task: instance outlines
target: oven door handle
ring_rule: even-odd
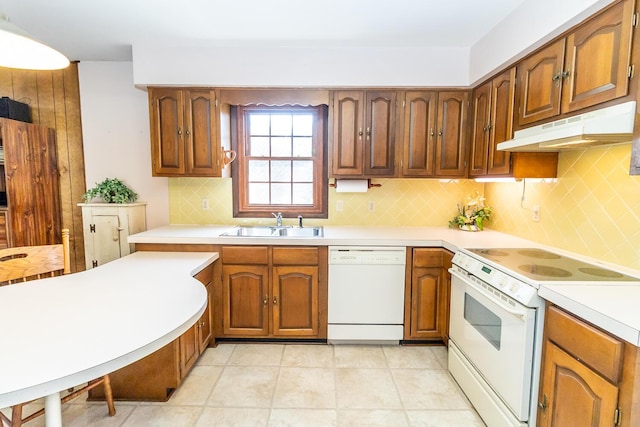
[[[461,280],[465,284],[470,287],[487,297],[505,311],[526,321],[527,316],[526,312],[519,311],[512,308],[504,304],[500,299],[495,297],[495,295],[490,294],[484,289],[480,287],[472,281],[468,279],[468,277],[462,275],[458,272],[454,270],[450,269],[449,272],[454,276]]]

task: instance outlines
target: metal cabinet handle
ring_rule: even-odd
[[[562,74],[561,72],[558,73],[552,76],[552,81],[556,81],[559,80]]]
[[[358,136],[361,138],[362,137],[363,133],[362,129],[359,129]]]
[[[570,76],[570,71],[568,70],[564,71],[562,74],[562,78],[566,78]]]
[[[366,132],[367,139],[370,139],[371,133],[370,127],[367,127]]]
[[[547,408],[547,398],[546,394],[543,394],[543,401],[538,403],[538,407],[539,407],[542,413],[545,413]]]
[[[178,131],[178,135],[181,136],[182,136],[182,130],[179,126]]]
[[[438,131],[438,136],[442,136],[443,134],[443,133],[442,129]]]
[[[435,134],[433,129],[431,129],[430,131],[430,135],[432,138]]]
[[[275,295],[273,298],[273,304],[276,305],[277,305],[277,298]]]
[[[190,131],[189,128],[186,128],[185,132],[188,137],[190,135]]]
[[[266,305],[268,304],[268,295],[265,295],[264,299],[263,300],[263,304]]]

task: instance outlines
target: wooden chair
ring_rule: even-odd
[[[13,284],[21,282],[70,273],[69,240],[69,229],[62,229],[62,244],[24,247],[17,247],[0,250],[0,286]],[[109,376],[106,375],[100,378],[90,381],[86,385],[76,389],[70,389],[70,393],[61,398],[62,404],[99,385],[103,385],[109,412],[109,416],[114,416],[116,412],[113,400]],[[0,411],[0,425],[4,422],[10,427],[19,427],[24,423],[44,414],[44,408],[23,418],[23,406],[31,402],[25,402],[12,407],[12,415],[11,420]]]

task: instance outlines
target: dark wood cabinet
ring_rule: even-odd
[[[7,245],[13,247],[61,243],[61,206],[55,130],[34,124],[1,118],[0,123],[0,143],[4,156],[4,161],[0,163],[0,191],[5,191],[6,196],[5,225],[4,229]]]
[[[624,342],[551,305],[546,311],[544,352],[540,392],[538,422],[538,426],[561,426],[570,425],[593,426],[615,425],[618,414],[619,384],[621,380],[624,352]]]
[[[518,89],[517,94],[518,104],[517,124],[519,128],[539,121],[552,118],[560,114],[570,113],[627,95],[629,82],[629,70],[632,38],[633,0],[626,0],[617,3],[582,24],[564,38],[558,39],[548,46],[521,61],[517,66]]]
[[[222,337],[240,337],[249,338],[268,337],[321,338],[326,337],[326,275],[320,279],[321,271],[326,270],[320,266],[326,264],[326,248],[312,247],[224,246],[222,250]]]
[[[338,91],[333,93],[331,113],[331,175],[335,177],[352,178],[368,177],[391,176],[395,174],[396,125],[397,109],[397,91],[392,90]]]
[[[434,177],[464,177],[466,173],[466,152],[468,129],[469,91],[440,91],[438,95],[437,122],[435,153]]]
[[[221,150],[219,130],[219,113],[217,107],[215,89],[149,88],[150,126],[153,176],[192,176],[215,177],[221,176]]]
[[[452,254],[446,250],[439,248],[412,248],[409,263],[409,274],[407,279],[404,340],[421,340],[448,341],[448,321],[450,290],[450,275],[447,270],[451,263]]]
[[[402,177],[465,177],[465,156],[468,121],[469,93],[465,91],[404,91],[402,130]]]
[[[545,178],[557,177],[557,166],[558,154],[550,152],[528,153],[501,151],[497,150],[497,144],[513,138],[513,120],[515,81],[515,67],[503,72],[475,89],[472,96],[473,122],[469,158],[469,178],[486,177]]]
[[[402,177],[429,177],[434,175],[436,134],[437,106],[437,91],[406,91],[403,104],[404,110],[403,129],[402,127],[403,142],[402,146],[403,150]]]

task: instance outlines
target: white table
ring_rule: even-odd
[[[217,259],[218,253],[138,252],[91,270],[59,277],[0,287],[0,337],[3,347],[0,353],[0,409],[45,396],[45,416],[47,427],[61,426],[60,392],[112,372],[143,358],[177,338],[196,322],[206,308],[207,296],[204,286],[192,276]]]

